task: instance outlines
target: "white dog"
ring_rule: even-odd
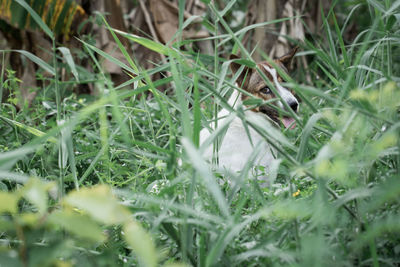
[[[272,147],[251,127],[245,127],[241,119],[236,116],[230,123],[222,140],[217,151],[218,157],[218,166],[229,170],[235,172],[241,171],[252,155],[255,148],[260,152],[254,159],[253,163],[268,168],[274,159]],[[273,92],[261,76],[256,69],[246,67],[236,81],[238,85],[242,85],[242,89],[256,97],[265,101],[276,98]],[[283,80],[272,66],[266,62],[261,62],[257,64],[259,68],[271,82],[281,97],[294,112],[298,111],[299,102],[291,91],[281,85]],[[293,118],[281,116],[275,108],[267,105],[262,105],[253,109],[244,112],[246,118],[257,120],[265,121],[267,116],[276,123],[282,123],[286,128],[295,126],[295,122]],[[243,101],[250,98],[250,97],[235,90],[228,102],[231,107],[235,110],[243,105]],[[297,51],[297,47],[289,53],[273,61],[286,71],[293,57]],[[223,125],[231,112],[223,108],[218,114],[218,118],[223,118],[218,121],[218,125]],[[210,128],[203,128],[200,133],[200,142],[202,145],[211,134]],[[204,157],[210,160],[213,156],[213,146],[209,145],[204,152]],[[231,67],[233,74],[238,71],[241,65],[235,62],[231,62]],[[274,104],[284,109],[282,102],[278,100]],[[237,59],[237,57],[232,55],[229,59]],[[266,125],[273,125],[267,122]]]

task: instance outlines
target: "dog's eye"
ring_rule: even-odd
[[[270,88],[266,86],[267,87],[263,87],[260,91],[261,93],[266,94],[271,94],[271,92]]]

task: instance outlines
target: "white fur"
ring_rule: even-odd
[[[264,68],[270,73],[273,78],[274,84],[276,89],[282,98],[286,103],[290,103],[294,102],[298,104],[298,102],[297,100],[291,92],[286,88],[281,85],[280,84],[277,79],[277,71],[273,68],[268,67],[267,65],[263,65]],[[279,102],[279,106],[282,108],[284,107],[280,100]]]
[[[254,165],[260,165],[267,168],[272,163],[273,159],[272,150],[266,141],[253,129],[249,125],[248,130],[252,141],[251,143],[241,120],[239,117],[235,117],[229,125],[225,135],[222,140],[218,153],[219,167],[228,169],[229,170],[235,172],[241,171],[248,161],[255,148],[259,148],[260,151],[254,162]],[[236,90],[230,98],[228,102],[234,109],[237,109],[242,103],[238,92]],[[230,114],[229,110],[223,109],[218,113],[218,118],[224,117],[218,121],[218,125],[222,125],[226,119],[226,116]],[[211,134],[208,128],[203,128],[200,133],[200,143],[203,144],[204,142]],[[245,111],[245,116],[255,116],[260,120],[266,120],[265,115],[248,110],[249,111]],[[213,144],[207,147],[204,153],[205,158],[211,161],[213,154]]]
[[[247,133],[242,121],[239,117],[235,117],[229,125],[225,135],[222,140],[218,151],[219,167],[235,172],[241,171],[249,160],[256,148],[259,152],[252,164],[256,166],[259,165],[264,166],[267,171],[274,159],[274,152],[270,145],[251,127],[248,127],[249,135]],[[272,76],[275,87],[285,103],[298,103],[297,99],[294,96],[288,89],[278,83],[276,70],[265,65],[263,66]],[[235,110],[242,105],[240,94],[238,91],[234,91],[228,102],[231,107]],[[245,111],[245,116],[248,118],[252,117],[257,120],[266,120],[265,115],[261,113],[254,112],[250,110]],[[227,109],[222,109],[218,114],[218,118],[223,118],[218,121],[218,125],[223,125],[227,117],[230,113]],[[203,128],[200,133],[200,144],[204,144],[205,140],[212,134],[208,128]],[[204,151],[204,157],[211,162],[213,155],[213,146],[211,143]],[[279,101],[278,103],[281,108],[284,108],[283,104]],[[258,177],[265,180],[268,177]],[[250,134],[251,141],[248,139]]]

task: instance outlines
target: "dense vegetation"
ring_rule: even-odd
[[[241,42],[242,32],[236,33],[212,3],[208,3],[209,13],[204,19],[215,45],[225,41],[224,51],[217,50],[212,57],[191,51],[190,41],[178,42],[169,47],[145,38],[127,34],[113,35],[129,64],[128,66],[95,47],[88,36],[81,36],[82,51],[61,54],[51,30],[37,18],[37,23],[54,43],[52,64],[45,63],[26,51],[21,52],[41,67],[35,77],[45,81],[31,106],[18,109],[14,105],[18,96],[19,79],[2,63],[0,95],[7,89],[9,96],[0,102],[0,266],[113,266],[117,265],[176,266],[182,264],[204,266],[400,266],[400,154],[399,106],[400,102],[400,24],[399,1],[351,1],[335,6],[322,19],[325,38],[321,39],[308,35],[298,56],[307,56],[309,69],[296,68],[285,85],[292,88],[302,101],[295,129],[281,131],[248,123],[240,110],[236,113],[248,127],[255,127],[279,152],[268,173],[269,179],[267,187],[255,178],[266,170],[261,166],[249,167],[248,173],[236,174],[218,171],[202,158],[199,146],[199,130],[209,124],[218,110],[227,106],[226,98],[236,87],[229,71],[229,62],[221,55],[241,49],[244,64],[253,65],[250,55]],[[120,41],[123,37],[165,55],[165,61],[154,69],[143,69],[135,59],[130,57]],[[101,61],[108,59],[131,74],[132,79],[120,86],[114,86],[110,76],[102,70]],[[75,94],[73,88],[83,80],[92,80],[98,95]],[[352,41],[342,37],[348,23],[357,20],[360,32]],[[92,72],[73,63],[78,53],[92,63]],[[152,80],[148,76],[157,72],[166,74],[161,80]],[[69,81],[60,79],[61,70],[71,73]],[[216,141],[224,131],[217,131],[209,145]],[[180,23],[178,37],[186,23]],[[49,79],[42,75],[45,71],[51,74]],[[168,87],[165,91],[157,90],[161,86]]]

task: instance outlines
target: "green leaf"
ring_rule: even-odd
[[[45,133],[37,129],[21,123],[14,120],[9,119],[0,115],[0,119],[15,125],[16,126],[27,131],[32,134],[36,136],[41,137],[45,135]],[[49,137],[48,140],[53,143],[57,143],[57,139],[53,137]]]
[[[390,31],[395,24],[396,22],[397,21],[395,16],[394,15],[390,15],[388,19],[387,20],[386,27],[385,27],[387,31]]]
[[[139,69],[131,58],[128,52],[125,47],[121,42],[113,30],[107,22],[103,15],[101,16],[106,26],[110,32],[118,46],[120,50],[124,56],[127,61],[130,65],[136,72],[134,73],[139,73]]]
[[[38,65],[47,71],[54,76],[55,75],[55,71],[53,67],[38,57],[27,51],[21,50],[13,50],[11,51],[17,52],[25,56],[30,59],[30,60]]]
[[[49,27],[45,24],[39,15],[23,0],[14,0],[27,10],[32,17],[35,21],[42,29],[51,39],[54,39],[54,36],[52,32]]]
[[[320,113],[316,113],[311,116],[303,130],[301,136],[301,140],[300,145],[296,159],[298,162],[302,163],[304,159],[307,147],[308,147],[309,141],[310,136],[313,128],[318,121],[322,116]]]
[[[122,206],[118,202],[111,192],[110,188],[104,185],[99,185],[91,188],[85,188],[78,191],[74,191],[68,194],[65,199],[65,203],[78,208],[84,211],[96,220],[102,223],[109,224],[116,224],[124,222],[130,217],[130,213]]]
[[[251,99],[247,99],[243,101],[243,105],[247,106],[251,106],[255,105],[253,106],[257,105],[257,106],[262,104],[263,102],[263,100],[259,98],[249,98]]]
[[[242,65],[246,66],[250,68],[254,68],[256,67],[256,63],[249,60],[243,59],[234,59],[236,60],[232,60],[232,61],[241,65]]]
[[[193,123],[193,142],[197,148],[198,147],[199,147],[200,134],[201,128],[201,117],[200,96],[200,92],[198,87],[199,79],[198,75],[195,71],[193,74],[193,82],[194,90],[193,88],[194,94],[193,117],[194,122]]]
[[[59,49],[61,53],[62,53],[64,58],[76,80],[77,81],[79,82],[79,76],[73,59],[71,53],[69,49],[65,47],[58,47],[58,51]]]
[[[309,201],[302,200],[300,201],[290,200],[280,201],[281,202],[271,203],[270,207],[265,208],[263,212],[263,216],[265,219],[278,218],[288,220],[310,217],[313,213],[311,206]]]
[[[81,42],[88,48],[89,48],[100,55],[107,59],[109,61],[115,64],[125,70],[129,72],[137,74],[137,72],[133,69],[125,64],[121,61],[114,57],[106,53],[94,46],[90,44],[79,39],[77,39]]]
[[[178,58],[179,54],[173,49],[169,48],[169,47],[162,44],[149,39],[132,34],[130,34],[114,29],[113,30],[113,31],[119,34],[120,34],[128,39],[133,41],[155,52],[165,55],[171,55]]]
[[[6,171],[10,170],[15,163],[20,159],[24,157],[28,154],[33,152],[37,146],[24,146],[22,147],[8,152],[4,152],[0,153],[0,170],[2,171]]]
[[[182,141],[183,146],[193,167],[199,174],[202,179],[204,179],[204,183],[207,188],[212,196],[214,197],[215,201],[223,215],[229,218],[230,217],[230,213],[226,199],[218,184],[216,179],[210,170],[208,166],[202,157],[200,153],[194,146],[187,138],[183,138]]]
[[[37,207],[38,211],[42,214],[46,212],[47,210],[47,204],[48,198],[47,191],[54,185],[51,183],[45,183],[40,180],[37,178],[31,178],[24,187],[22,191],[23,196],[30,202]]]
[[[102,230],[97,223],[92,220],[91,218],[85,215],[79,214],[70,210],[66,210],[62,211],[56,211],[50,214],[48,218],[49,223],[53,224],[56,226],[60,226],[69,232],[79,237],[97,242],[103,242],[106,238]]]
[[[123,229],[125,234],[124,236],[127,242],[132,249],[133,252],[137,255],[142,266],[153,267],[157,266],[158,260],[158,256],[153,242],[149,234],[141,227],[139,223],[132,221],[125,224]]]
[[[17,250],[7,249],[2,249],[0,252],[0,266],[8,266],[19,267],[23,267],[24,265],[20,258],[16,256],[18,255],[18,254]]]
[[[185,97],[186,90],[181,73],[178,71],[177,64],[174,59],[170,56],[171,68],[171,73],[173,77],[175,85],[175,93],[179,104],[181,109],[181,121],[183,129],[183,133],[187,138],[191,138],[192,136],[190,117],[190,113],[189,112],[187,99]]]
[[[6,212],[15,213],[17,212],[17,205],[19,198],[17,193],[0,192],[0,213]]]

